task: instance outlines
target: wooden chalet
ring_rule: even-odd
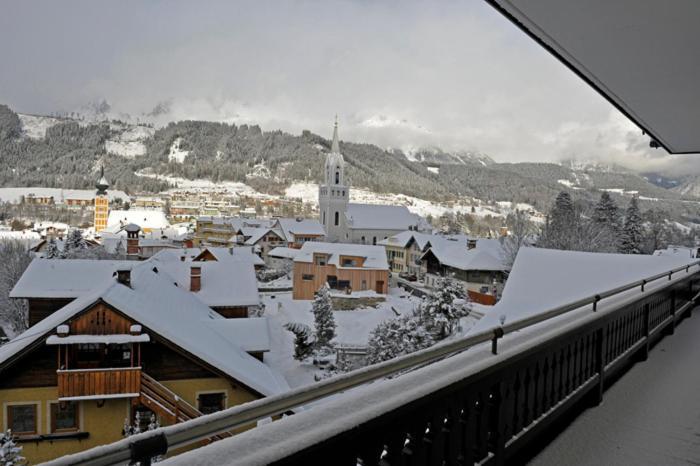
[[[125,417],[133,423],[137,412],[155,415],[163,426],[176,423],[259,398],[277,394],[289,389],[284,378],[260,361],[265,346],[253,334],[267,328],[265,319],[226,320],[206,306],[191,293],[175,285],[170,277],[151,267],[141,267],[131,270],[122,269],[98,290],[82,296],[48,316],[22,334],[0,348],[0,423],[18,437],[24,448],[23,453],[33,464],[120,439]],[[236,331],[232,331],[238,322],[245,323]]]

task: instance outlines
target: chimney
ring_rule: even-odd
[[[476,248],[477,240],[475,239],[468,239],[467,242],[467,249],[470,250],[471,250]]]
[[[191,271],[190,292],[197,292],[201,290],[201,266],[191,266]]]
[[[123,270],[117,270],[116,274],[117,278],[117,282],[129,287],[131,287],[131,283],[130,270],[126,270],[122,269]]]

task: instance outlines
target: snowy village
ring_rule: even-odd
[[[320,102],[290,111],[291,86],[275,104],[255,102],[256,87],[274,67],[255,54],[271,53],[263,42],[231,52],[255,79],[242,74],[231,79],[252,96],[245,104],[211,104],[210,80],[229,65],[215,61],[193,100],[163,99],[150,112],[101,99],[83,107],[62,104],[51,110],[26,97],[22,79],[0,91],[0,466],[165,464],[170,465],[683,465],[700,463],[699,324],[691,315],[700,297],[700,200],[697,123],[700,119],[700,70],[687,59],[698,32],[684,18],[700,15],[697,4],[677,0],[662,13],[658,5],[589,5],[584,13],[571,0],[543,5],[495,0],[464,5],[411,4],[402,13],[383,5],[279,3],[286,16],[274,34],[259,4],[236,5],[247,30],[222,32],[231,40],[267,30],[286,54],[302,54],[295,41],[303,36],[311,66],[339,85],[302,85],[303,93]],[[422,120],[362,115],[363,92],[375,92],[357,74],[338,75],[333,66],[395,63],[393,45],[376,46],[377,57],[356,57],[350,45],[329,45],[336,34],[365,34],[356,45],[366,50],[393,36],[397,21],[434,34],[427,42],[406,38],[406,48],[447,47],[428,73],[416,51],[417,75],[432,76],[439,88],[425,103],[409,77],[378,86],[387,104],[424,111]],[[478,31],[493,39],[486,53],[464,52],[487,68],[506,61],[528,80],[551,80],[514,104],[503,103],[526,84],[511,78],[471,78],[488,93],[463,91],[443,73],[461,73],[464,65],[446,57],[463,51],[447,32],[463,20],[474,25],[459,38],[469,39]],[[620,77],[640,68],[647,58],[631,45],[651,41],[643,25],[653,16],[668,33],[653,45],[666,69],[683,69],[692,81],[647,72],[636,87]],[[165,14],[173,23],[189,17],[195,30],[231,17],[233,5],[216,4],[202,19],[195,5],[172,5]],[[116,3],[53,12],[63,29],[89,10],[128,21]],[[310,13],[327,20],[346,15],[338,28],[303,29]],[[554,131],[544,114],[551,94],[572,108],[557,110]],[[27,24],[35,8],[9,1],[17,25]],[[203,61],[220,42],[187,42]],[[598,124],[575,119],[589,107],[606,115]],[[170,75],[152,88],[153,98],[181,81]],[[158,39],[134,22],[135,34],[158,51]],[[475,120],[458,121],[466,103],[475,105]],[[360,26],[367,14],[382,18],[382,27]],[[510,122],[513,105],[528,106],[527,115]],[[489,134],[493,127],[513,132],[506,142]],[[162,14],[164,7],[142,6],[145,17]],[[141,60],[141,53],[120,42],[117,49]],[[284,92],[293,71],[273,81]],[[157,72],[148,59],[130,65]],[[594,27],[606,30],[597,38],[584,33]]]

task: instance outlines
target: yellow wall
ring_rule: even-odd
[[[79,406],[80,414],[80,431],[90,433],[87,439],[79,439],[46,440],[35,442],[23,442],[19,444],[23,447],[22,455],[27,458],[30,464],[36,464],[68,454],[78,452],[100,445],[113,442],[121,439],[124,420],[130,416],[131,399],[105,400],[103,407],[99,407],[96,400],[81,401]],[[219,377],[166,381],[162,383],[197,409],[197,397],[199,393],[226,392],[226,408],[253,400],[258,398],[241,387],[232,385],[227,379]],[[0,404],[2,408],[0,415],[0,426],[6,430],[7,404],[23,404],[38,403],[38,434],[50,434],[50,402],[57,402],[57,387],[52,387],[38,388],[0,389]],[[162,419],[162,425],[167,425],[169,421]]]
[[[105,400],[103,407],[97,407],[97,401],[81,401],[79,405],[80,431],[91,434],[85,439],[76,439],[46,440],[35,442],[23,442],[18,445],[23,446],[22,455],[27,458],[29,464],[36,464],[68,454],[84,450],[96,446],[116,441],[122,438],[121,432],[123,427],[124,419],[129,416],[129,399],[124,399]],[[0,415],[0,425],[5,429],[7,428],[6,417],[8,404],[27,404],[38,403],[37,414],[38,418],[37,427],[39,434],[50,434],[50,402],[57,402],[57,387],[52,387],[34,388],[6,389],[0,391],[0,401],[2,408]]]

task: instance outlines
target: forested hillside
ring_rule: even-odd
[[[331,141],[307,131],[297,136],[278,131],[262,131],[259,126],[197,121],[183,121],[170,124],[162,128],[143,132],[143,155],[124,156],[106,151],[105,142],[118,139],[128,125],[120,122],[88,123],[65,119],[46,129],[44,136],[29,135],[20,118],[8,107],[0,105],[0,186],[37,186],[87,188],[93,186],[100,163],[104,163],[107,176],[114,187],[129,192],[163,190],[169,185],[154,178],[136,176],[135,172],[147,169],[153,173],[190,179],[204,178],[216,181],[242,181],[261,191],[280,192],[293,181],[321,181],[323,165]],[[447,153],[435,148],[412,151],[408,155],[397,149],[385,150],[375,145],[341,142],[341,150],[346,160],[348,177],[353,186],[366,188],[379,193],[399,193],[434,201],[444,201],[467,195],[488,201],[513,201],[529,203],[541,210],[546,210],[557,193],[566,188],[575,198],[590,200],[598,196],[598,189],[637,191],[641,196],[662,199],[675,216],[689,217],[697,205],[677,202],[683,193],[658,186],[639,175],[624,170],[587,168],[548,163],[496,163],[486,155],[478,152]]]

